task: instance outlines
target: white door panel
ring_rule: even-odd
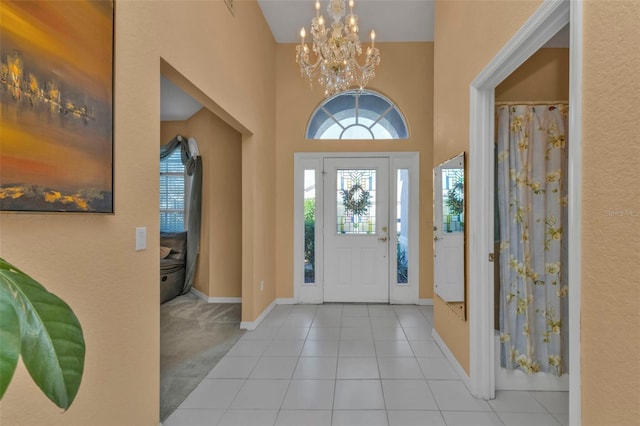
[[[333,302],[389,302],[389,218],[389,162],[387,158],[325,158],[324,163],[324,297],[324,301]],[[360,201],[364,198],[369,204],[365,212],[354,212],[345,207],[345,196],[349,204],[356,208],[368,204]]]
[[[437,294],[443,299],[448,302],[460,302],[464,300],[464,285],[460,285],[464,280],[464,270],[463,253],[460,251],[464,249],[464,239],[463,235],[448,235],[440,238],[436,241],[435,248],[436,246],[435,254],[436,264],[435,271],[436,275],[435,280],[435,289]]]
[[[434,292],[446,302],[464,302],[464,276],[465,270],[464,257],[464,213],[459,213],[449,206],[445,205],[445,199],[458,183],[464,183],[464,156],[459,156],[442,164],[434,169]]]

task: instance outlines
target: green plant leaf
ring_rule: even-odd
[[[14,305],[20,320],[21,354],[24,363],[32,378],[48,398],[58,406],[66,410],[72,403],[78,391],[83,374],[85,353],[85,344],[80,323],[70,307],[62,299],[47,291],[41,284],[0,258],[0,277],[3,286],[7,286],[15,301]]]
[[[0,398],[1,400],[12,378],[15,371],[20,353],[21,346],[20,335],[20,326],[19,319],[14,306],[15,300],[9,291],[8,286],[5,286],[4,279],[0,284],[0,382]]]

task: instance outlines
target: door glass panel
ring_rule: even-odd
[[[408,264],[409,255],[408,234],[409,196],[409,169],[398,169],[397,172],[396,192],[397,196],[396,211],[396,219],[397,245],[396,249],[397,267],[397,284],[408,284],[409,271]]]
[[[315,169],[308,169],[304,171],[304,283],[315,283],[315,217],[316,213],[315,174]]]
[[[336,221],[336,232],[340,234],[363,235],[376,235],[376,169],[344,169],[342,170],[337,170],[337,187],[336,198],[337,202]]]
[[[454,232],[458,233],[464,231],[464,168],[442,168],[442,184],[443,188],[442,195],[443,199],[442,208],[443,212],[442,217],[441,229],[445,232]]]

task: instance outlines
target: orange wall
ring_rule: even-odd
[[[241,135],[218,117],[204,108],[185,121],[165,121],[161,123],[161,142],[166,143],[179,133],[188,138],[193,136],[198,143],[203,162],[202,219],[200,250],[193,288],[210,297],[241,297],[242,260],[241,185]]]
[[[435,4],[436,22],[435,26],[434,89],[434,165],[438,164],[462,151],[469,152],[469,87],[471,82],[493,58],[499,50],[523,24],[541,2],[537,1],[439,1]],[[443,301],[436,297],[434,301],[434,327],[465,370],[469,373],[469,324],[453,314]],[[474,285],[473,277],[467,276],[467,301],[469,287]]]
[[[121,0],[117,2],[115,25],[115,215],[25,214],[0,214],[0,255],[43,282],[47,288],[67,301],[82,322],[87,346],[85,372],[77,398],[68,412],[63,413],[40,393],[24,368],[20,366],[1,403],[2,425],[159,425],[159,291],[158,142],[160,138],[160,66],[162,57],[245,129],[242,140],[243,298],[243,319],[253,320],[275,297],[274,247],[275,83],[275,44],[256,1],[237,1],[235,16],[230,15],[223,1],[201,2],[146,2]],[[147,250],[135,252],[135,229],[139,226],[147,226]],[[257,290],[261,278],[265,281],[264,293]]]
[[[568,101],[569,91],[569,48],[544,48],[539,50],[494,89],[496,102],[511,102],[515,101],[530,102],[563,101]]]
[[[640,188],[638,184],[638,164],[640,160],[640,140],[637,135],[640,118],[640,55],[637,44],[640,39],[640,3],[636,1],[603,2],[585,1],[584,6],[583,100],[582,129],[583,133],[582,230],[582,322],[581,326],[582,372],[582,425],[637,425],[640,421]]]
[[[295,152],[361,152],[412,151],[420,153],[420,298],[431,298],[433,285],[432,242],[428,237],[432,215],[432,149],[433,43],[376,43],[380,50],[381,62],[375,77],[367,87],[388,97],[401,109],[408,123],[410,138],[406,140],[350,141],[306,140],[304,134],[309,117],[324,97],[316,83],[311,91],[308,82],[301,77],[299,68],[295,61],[295,44],[278,44],[277,49],[277,93],[276,104],[277,126],[276,175],[276,253],[277,298],[293,298],[293,165]]]
[[[241,155],[242,139],[240,134],[208,110],[204,108],[188,120],[189,136],[195,136],[198,142],[203,160],[203,219],[206,219],[206,246],[201,247],[201,260],[208,259],[202,266],[207,269],[206,274],[208,281],[202,280],[203,293],[211,297],[242,297],[242,291],[242,215],[242,160]]]
[[[85,375],[75,404],[64,414],[41,394],[20,366],[0,406],[3,424],[46,425],[158,425],[159,416],[159,306],[158,213],[159,67],[161,57],[175,67],[225,113],[224,119],[242,132],[242,202],[243,320],[254,320],[276,296],[276,277],[286,280],[278,284],[277,294],[286,297],[291,294],[291,236],[276,236],[276,232],[291,233],[291,175],[293,150],[338,150],[342,145],[328,141],[318,148],[302,142],[301,131],[282,129],[290,124],[281,103],[299,103],[306,116],[320,100],[317,90],[310,101],[275,72],[293,76],[284,64],[292,60],[291,47],[276,47],[255,1],[237,1],[235,17],[231,17],[223,2],[145,2],[121,0],[116,7],[115,152],[115,215],[0,214],[0,255],[34,276],[71,305],[83,325],[87,347]],[[639,2],[626,0],[613,2],[584,1],[582,244],[582,419],[584,425],[637,424],[640,391],[639,240],[637,165],[640,155],[637,133],[640,64],[637,50]],[[433,108],[430,104],[429,66],[414,58],[390,80],[415,79],[417,87],[376,87],[402,105],[415,96],[427,107],[417,119],[433,125],[433,158],[428,151],[422,159],[422,172],[468,148],[469,83],[535,10],[541,1],[436,1]],[[435,305],[435,326],[464,367],[468,367],[468,328],[465,322],[445,318],[443,306]],[[421,183],[421,224],[430,224],[431,192],[424,179]],[[148,251],[134,252],[135,226],[148,226]],[[426,90],[413,70],[425,68]],[[411,124],[415,125],[416,113],[403,107]],[[420,135],[420,143],[429,143],[431,135]],[[265,291],[259,292],[259,280],[265,281]],[[632,212],[627,216],[616,216],[619,210]],[[429,252],[421,246],[423,258]]]
[[[186,120],[182,121],[160,121],[160,145],[166,144],[178,134],[180,134],[186,137],[187,129],[187,121]]]
[[[640,119],[637,95],[640,91],[640,81],[637,76],[640,60],[636,45],[640,35],[637,23],[640,12],[640,3],[633,1],[604,2],[584,1],[582,136],[582,157],[581,308],[581,375],[582,425],[636,425],[640,414],[640,356],[640,294],[638,283],[640,272],[640,240],[634,237],[640,234],[640,192],[637,182],[637,164],[640,159],[640,147],[637,136],[637,123]],[[540,1],[436,1],[434,97],[435,124],[434,159],[436,163],[468,147],[469,84],[535,10]],[[434,315],[436,328],[463,367],[468,368],[469,337],[467,323],[447,317],[446,307],[436,301]]]
[[[275,196],[273,183],[275,179],[275,73],[274,59],[276,46],[257,1],[235,2],[235,15],[230,15],[223,1],[201,2],[157,2],[153,4],[167,13],[164,26],[157,31],[167,32],[167,28],[189,28],[202,34],[174,38],[170,33],[164,49],[170,49],[171,54],[162,54],[161,65],[162,73],[208,109],[242,134],[241,193],[242,251],[242,321],[254,321],[275,298],[275,225]],[[187,74],[184,64],[197,63]],[[260,281],[264,281],[264,290],[260,289]]]
[[[569,48],[543,48],[534,54],[500,84],[495,89],[496,102],[530,102],[567,101],[569,94]],[[456,342],[453,346],[459,346],[464,341],[468,341],[468,329],[451,310],[446,307],[441,299],[434,301],[439,307],[434,314],[438,316],[437,324],[455,324],[444,332],[451,336],[449,341]],[[458,350],[458,360],[462,366],[469,365],[469,350]],[[496,303],[495,308],[497,317],[499,310],[498,303],[499,287],[496,287]]]

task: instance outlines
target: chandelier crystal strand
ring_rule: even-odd
[[[358,63],[357,59],[363,53],[358,33],[358,17],[353,12],[354,0],[349,0],[349,13],[346,13],[345,0],[329,0],[327,11],[333,22],[327,27],[323,16],[320,12],[320,1],[316,0],[315,5],[316,15],[312,20],[311,29],[312,45],[311,50],[316,58],[314,62],[310,62],[310,50],[305,41],[306,31],[304,27],[300,30],[301,42],[296,48],[296,62],[300,65],[301,74],[312,84],[315,77],[325,91],[325,97],[352,88],[364,88],[369,81],[375,77],[375,69],[380,63],[379,51],[375,46],[375,32],[371,30],[371,46],[367,47],[364,64]]]

